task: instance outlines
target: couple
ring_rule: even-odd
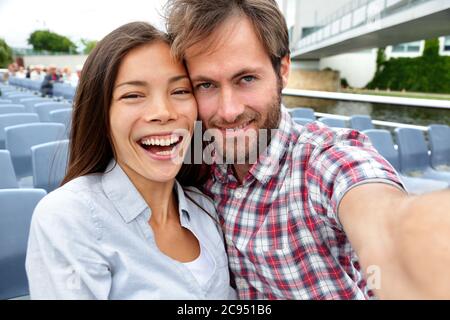
[[[449,246],[450,240],[450,193],[445,192],[419,197],[408,196],[394,170],[370,145],[366,137],[356,131],[332,130],[317,123],[298,127],[281,107],[281,89],[286,86],[290,67],[288,35],[285,21],[274,0],[170,0],[167,9],[169,37],[145,23],[131,23],[117,29],[103,39],[89,57],[83,70],[74,104],[69,167],[63,186],[43,199],[36,209],[32,221],[26,264],[32,299],[365,299],[375,296],[382,298],[450,298]],[[210,167],[181,164],[173,159],[187,155],[197,117],[206,129],[213,129],[224,134],[223,143],[214,143],[216,159],[231,151],[237,155],[232,165],[213,163]],[[256,163],[243,163],[256,148],[261,137],[249,134],[244,145],[235,144],[240,136],[261,129],[275,130]]]

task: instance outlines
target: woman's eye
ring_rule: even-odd
[[[174,94],[179,95],[191,94],[191,91],[187,89],[180,89],[175,91],[174,90]]]
[[[122,96],[122,99],[135,99],[140,98],[143,96],[136,94],[130,94]]]

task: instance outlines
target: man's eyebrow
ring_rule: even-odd
[[[214,80],[206,76],[200,75],[192,78],[191,77],[191,81],[194,82],[214,82]]]
[[[259,69],[257,68],[247,68],[240,70],[240,71],[233,75],[231,79],[234,79],[239,78],[243,76],[248,74],[252,74],[259,73]]]
[[[242,75],[250,74],[259,73],[261,69],[257,68],[246,68],[241,70],[240,70],[231,76],[230,80],[232,80],[244,76]],[[215,82],[214,80],[207,76],[201,75],[197,76],[191,78],[192,82]]]

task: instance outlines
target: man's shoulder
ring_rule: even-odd
[[[298,134],[294,136],[295,141],[293,141],[293,151],[298,154],[299,152],[303,153],[307,152],[322,151],[335,146],[343,146],[343,145],[359,147],[365,147],[369,142],[367,136],[362,133],[352,129],[342,128],[331,128],[317,121],[302,126],[295,125],[298,132]]]

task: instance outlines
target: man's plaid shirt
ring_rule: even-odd
[[[283,111],[279,127],[266,152],[250,170],[241,185],[234,176],[231,166],[213,164],[213,176],[203,188],[214,199],[224,232],[229,258],[230,268],[233,274],[239,297],[243,299],[365,299],[373,296],[362,276],[357,258],[338,218],[337,209],[342,198],[353,187],[366,183],[378,182],[403,187],[395,171],[372,147],[366,136],[356,131],[344,129],[331,129],[317,122],[302,127],[294,123],[287,112]]]

